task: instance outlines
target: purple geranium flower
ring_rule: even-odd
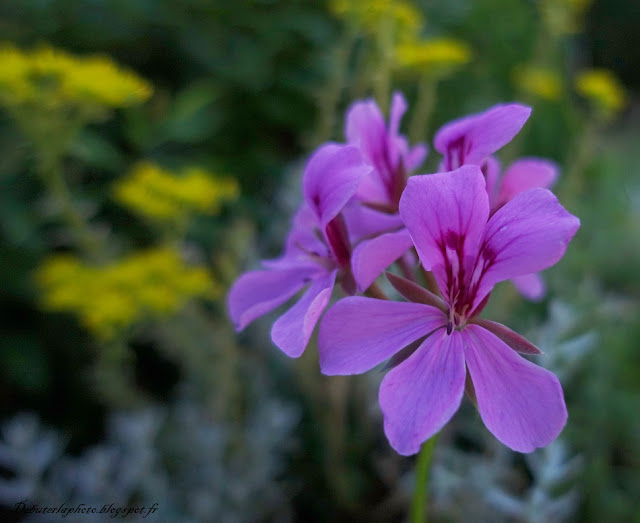
[[[480,165],[485,175],[490,202],[491,211],[494,212],[517,194],[526,190],[539,187],[549,188],[557,175],[557,169],[553,163],[541,159],[525,158],[515,161],[500,178],[500,166],[498,161],[491,155],[509,142],[519,132],[531,113],[531,108],[518,104],[499,104],[481,113],[470,115],[448,123],[437,132],[434,141],[434,147],[444,156],[440,170],[448,171],[466,164]],[[545,289],[544,280],[537,274],[526,274],[513,279],[512,282],[523,296],[532,300],[538,300],[543,297]]]
[[[451,172],[411,177],[400,203],[400,213],[411,235],[422,264],[434,274],[445,301],[407,280],[390,276],[397,289],[412,302],[398,302],[361,297],[348,297],[338,302],[325,316],[320,326],[319,349],[321,370],[327,375],[363,373],[393,356],[397,365],[387,373],[380,387],[379,400],[384,419],[385,432],[392,446],[402,455],[416,454],[423,442],[441,429],[457,410],[461,401],[468,371],[480,414],[487,428],[504,444],[517,451],[528,452],[551,442],[563,429],[567,414],[560,382],[552,373],[517,355],[516,351],[538,354],[536,347],[503,325],[477,317],[494,285],[501,281],[547,268],[559,260],[579,226],[579,220],[564,209],[547,189],[534,189],[518,194],[491,216],[485,180],[479,166],[468,165]],[[414,351],[408,356],[402,349],[408,346]]]
[[[494,106],[486,111],[455,120],[442,127],[434,139],[435,148],[444,156],[440,170],[450,171],[466,164],[478,165],[487,171],[497,162],[491,155],[510,142],[523,126],[531,112],[531,108],[520,104],[504,104]],[[363,291],[391,264],[405,254],[412,245],[408,231],[403,227],[392,230],[380,230],[378,235],[358,245],[354,251],[352,261],[353,271],[359,290]],[[356,104],[349,114],[348,122],[352,120],[359,123],[358,130],[365,128],[364,122],[371,121],[369,128],[378,130],[367,135],[369,139],[358,142],[367,144],[365,157],[378,159],[374,166],[387,164],[380,159],[387,158],[393,149],[391,137],[398,133],[386,133],[381,115],[371,100],[366,107]],[[541,297],[545,286],[538,275],[524,275],[513,283],[527,297],[534,299]],[[358,194],[363,193],[370,197],[377,193],[369,187],[382,187],[382,183],[375,183],[379,178],[395,180],[390,186],[397,190],[406,186],[406,176],[404,172],[394,177],[369,177],[363,181],[363,187],[369,188],[366,192],[359,188]],[[407,105],[397,94],[394,98],[396,114],[402,115]],[[392,104],[391,122],[399,120],[399,116],[394,116],[394,104]],[[397,129],[399,123],[389,126]],[[351,115],[357,110],[357,118]],[[364,135],[362,129],[357,136]]]
[[[399,133],[401,119],[407,108],[407,104],[402,94],[395,92],[392,98],[388,127],[376,102],[371,99],[354,103],[347,112],[345,134],[349,143],[358,146],[366,160],[373,168],[373,172],[363,180],[353,200],[345,210],[345,216],[350,230],[362,230],[364,238],[354,250],[352,261],[353,272],[360,291],[365,291],[383,270],[403,255],[412,246],[411,241],[398,213],[398,205],[409,174],[422,164],[427,154],[427,148],[423,143],[410,147],[406,138]]]
[[[336,279],[340,281],[346,292],[351,294],[355,292],[355,285],[350,267],[351,245],[341,212],[344,206],[356,192],[361,181],[372,169],[364,163],[358,147],[329,144],[320,148],[307,163],[303,177],[303,189],[305,201],[295,216],[283,256],[275,260],[262,261],[266,269],[247,272],[235,282],[228,295],[228,310],[237,330],[242,330],[251,322],[289,300],[304,287],[308,285],[307,290],[298,301],[274,323],[271,332],[272,341],[288,356],[297,357],[303,353],[318,320],[329,302]]]

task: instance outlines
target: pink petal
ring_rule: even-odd
[[[520,130],[528,118],[531,112],[531,108],[520,104],[499,104],[482,113],[471,115],[451,122],[442,127],[435,136],[434,143],[435,149],[445,156],[444,168],[447,170],[454,169],[464,164],[474,164],[479,165],[489,156],[511,141]]]
[[[364,177],[359,187],[355,196],[358,199],[362,201],[385,205],[391,204],[391,199],[388,190],[378,172],[374,171],[368,176]]]
[[[261,270],[248,272],[243,275],[233,284],[228,295],[227,303],[230,316],[239,332],[255,319],[269,312],[285,302],[294,295],[321,269],[317,266],[294,266],[275,270]]]
[[[356,247],[352,254],[351,263],[354,276],[360,292],[364,292],[375,280],[382,272],[410,249],[413,244],[410,236],[408,230],[403,228],[400,231],[382,234],[372,239],[363,241]]]
[[[500,163],[494,156],[489,156],[482,166],[482,171],[485,177],[486,189],[489,196],[490,206],[492,210],[496,207],[498,191],[499,189],[499,177],[501,168]]]
[[[533,301],[539,301],[544,297],[545,291],[545,285],[544,281],[540,275],[536,273],[513,277],[511,281],[519,292],[526,298]]]
[[[496,212],[490,219],[486,227],[481,255],[481,265],[486,266],[486,272],[481,282],[477,295],[478,300],[482,299],[497,282],[543,270],[555,264],[564,254],[568,244],[580,226],[580,220],[569,213],[549,190],[537,188],[520,193]]]
[[[297,358],[304,352],[318,320],[324,311],[330,300],[336,277],[337,271],[334,271],[314,280],[300,300],[277,320],[272,326],[271,335],[272,340],[284,353],[293,358]]]
[[[353,201],[343,208],[343,214],[349,234],[352,243],[356,243],[362,239],[375,235],[400,229],[404,227],[401,217],[397,214],[391,214],[378,211],[370,208],[356,201]]]
[[[362,156],[358,148],[353,146],[342,146],[334,144],[328,144],[319,148],[309,160],[304,171],[303,182],[303,190],[306,201],[314,212],[320,224],[323,229],[337,215],[356,192],[363,177],[370,173],[372,169],[363,162]]]
[[[442,312],[427,305],[404,302],[398,302],[362,297],[347,297],[335,304],[325,315],[320,325],[318,342],[320,367],[322,372],[327,375],[340,375],[359,374],[367,371],[389,358],[409,344],[445,324],[446,319]]]
[[[398,141],[400,139],[399,130],[401,120],[408,107],[407,103],[403,95],[399,92],[395,92],[392,97],[389,119],[388,144],[389,148],[389,156],[392,166],[396,166],[398,164],[401,154],[405,152],[403,149],[403,144],[406,148],[406,142],[403,143]]]
[[[547,160],[534,158],[524,158],[516,161],[506,170],[501,181],[499,193],[497,199],[499,205],[503,204],[510,200],[518,194],[523,191],[535,188],[549,188],[556,180],[558,173],[558,167],[552,162]]]
[[[465,256],[475,256],[483,230],[487,222],[489,210],[485,181],[481,171],[477,166],[465,166],[451,172],[410,177],[400,202],[400,214],[411,235],[423,265],[426,270],[449,263],[445,258],[443,247],[449,237],[455,235],[463,239]]]
[[[428,153],[428,147],[423,144],[417,144],[408,151],[404,158],[404,163],[405,169],[409,172],[415,171],[419,167],[420,167],[426,158]]]
[[[495,335],[477,325],[469,325],[461,332],[466,338],[465,357],[475,390],[479,412],[487,428],[504,444],[514,450],[521,452],[530,452],[551,443],[561,432],[567,420],[567,413],[561,386],[556,376],[549,371],[532,363],[518,355]]]
[[[387,145],[387,130],[383,115],[374,100],[368,100],[354,103],[348,110],[346,119],[345,136],[350,144],[358,146],[361,150],[366,160],[371,164],[377,167],[382,164]]]
[[[455,330],[450,336],[442,329],[429,336],[417,350],[403,362],[387,373],[382,382],[379,393],[379,401],[384,418],[385,433],[392,447],[401,455],[409,455],[419,452],[422,443],[440,430],[450,419],[459,407],[463,395],[466,373],[464,359],[464,346],[461,334]]]

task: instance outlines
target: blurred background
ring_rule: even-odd
[[[428,509],[435,521],[640,521],[640,310],[640,31],[640,3],[626,0],[180,0],[4,0],[0,5],[0,515],[3,521],[54,521],[61,516],[19,514],[11,509],[22,499],[42,505],[157,506],[156,521],[219,522],[289,521],[402,521],[413,489],[413,459],[396,455],[384,437],[376,392],[383,373],[328,379],[319,373],[314,342],[299,360],[289,360],[269,341],[270,315],[236,336],[223,302],[229,286],[241,272],[279,254],[292,212],[300,200],[300,174],[306,156],[324,140],[343,141],[344,111],[353,100],[374,96],[385,111],[392,91],[402,90],[411,105],[402,126],[412,141],[432,142],[434,132],[446,121],[510,100],[533,105],[534,113],[519,136],[501,152],[504,163],[522,155],[548,157],[562,170],[554,191],[583,224],[562,262],[545,273],[548,294],[538,303],[525,302],[508,284],[495,291],[486,315],[526,335],[547,354],[536,361],[560,375],[571,417],[559,440],[529,456],[509,452],[489,434],[468,400],[442,433],[435,450]],[[439,158],[432,151],[421,173],[435,171]]]

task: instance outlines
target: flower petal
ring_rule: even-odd
[[[400,214],[410,233],[424,267],[427,271],[450,262],[445,258],[449,238],[453,236],[462,239],[464,246],[464,256],[475,256],[483,230],[487,222],[489,208],[485,180],[479,167],[469,165],[451,172],[410,177],[400,202]]]
[[[486,189],[489,196],[490,206],[492,210],[496,208],[498,189],[499,191],[499,178],[501,167],[499,160],[496,158],[490,155],[482,165],[482,171],[485,177]]]
[[[285,302],[294,295],[321,269],[317,266],[294,266],[280,269],[252,271],[244,274],[233,284],[228,295],[227,303],[230,316],[239,332],[255,319],[269,312]]]
[[[477,294],[477,301],[481,300],[497,282],[540,271],[554,265],[564,254],[568,244],[580,226],[580,220],[569,213],[551,192],[545,189],[537,188],[520,193],[496,212],[488,222],[485,231],[479,265],[484,267],[484,273]]]
[[[323,229],[337,215],[356,192],[363,177],[370,173],[372,169],[364,163],[362,156],[358,148],[354,146],[343,146],[335,144],[328,144],[319,148],[309,160],[305,168],[303,180],[303,189],[305,200],[314,212],[320,224]]]
[[[299,357],[305,350],[316,324],[329,302],[335,282],[337,271],[332,272],[314,280],[300,300],[278,319],[272,326],[271,335],[272,341],[287,355],[294,358]]]
[[[512,278],[511,281],[519,292],[526,298],[532,301],[538,301],[543,298],[546,290],[544,281],[538,273],[528,274]]]
[[[351,242],[355,244],[364,238],[382,233],[397,230],[404,227],[401,217],[397,213],[391,214],[378,211],[370,208],[356,201],[353,201],[343,208],[343,214]]]
[[[472,164],[479,165],[489,156],[511,141],[520,130],[528,118],[531,112],[531,108],[520,104],[499,104],[482,113],[467,116],[449,123],[442,127],[435,136],[434,143],[435,149],[444,155],[443,170],[451,170],[465,164]]]
[[[477,325],[469,325],[461,332],[466,338],[465,357],[475,390],[479,412],[487,428],[504,444],[514,450],[521,452],[529,452],[549,444],[558,436],[566,423],[567,413],[561,386],[556,376],[549,371],[532,363],[518,355],[495,335]]]
[[[364,292],[375,280],[382,272],[411,248],[413,244],[408,230],[403,228],[400,231],[382,234],[372,239],[363,241],[353,250],[351,261],[353,273],[360,292]]]
[[[361,150],[366,160],[371,164],[377,168],[383,164],[387,146],[387,130],[384,118],[379,108],[373,99],[354,103],[348,110],[346,120],[345,135],[349,143],[358,146]]]
[[[510,200],[518,194],[523,191],[535,188],[549,188],[553,184],[557,177],[558,171],[557,165],[550,161],[536,158],[522,158],[512,163],[504,173],[497,198],[499,205],[503,204]]]
[[[380,386],[379,401],[384,418],[384,430],[391,445],[400,455],[410,455],[418,452],[423,442],[436,433],[446,424],[457,410],[463,396],[466,373],[464,361],[464,346],[461,334],[455,330],[451,335],[447,335],[444,330],[439,330],[427,338],[423,343],[409,358],[387,373]]]
[[[442,312],[428,305],[374,299],[363,297],[347,297],[335,304],[324,317],[320,325],[318,342],[320,367],[322,372],[327,375],[340,375],[359,374],[369,370],[392,356],[411,342],[431,332],[446,323],[446,319]]]

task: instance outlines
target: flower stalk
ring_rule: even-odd
[[[416,476],[415,487],[412,501],[410,519],[411,523],[427,523],[428,519],[428,514],[426,510],[430,466],[437,438],[437,433],[422,444],[422,446],[416,462]]]

